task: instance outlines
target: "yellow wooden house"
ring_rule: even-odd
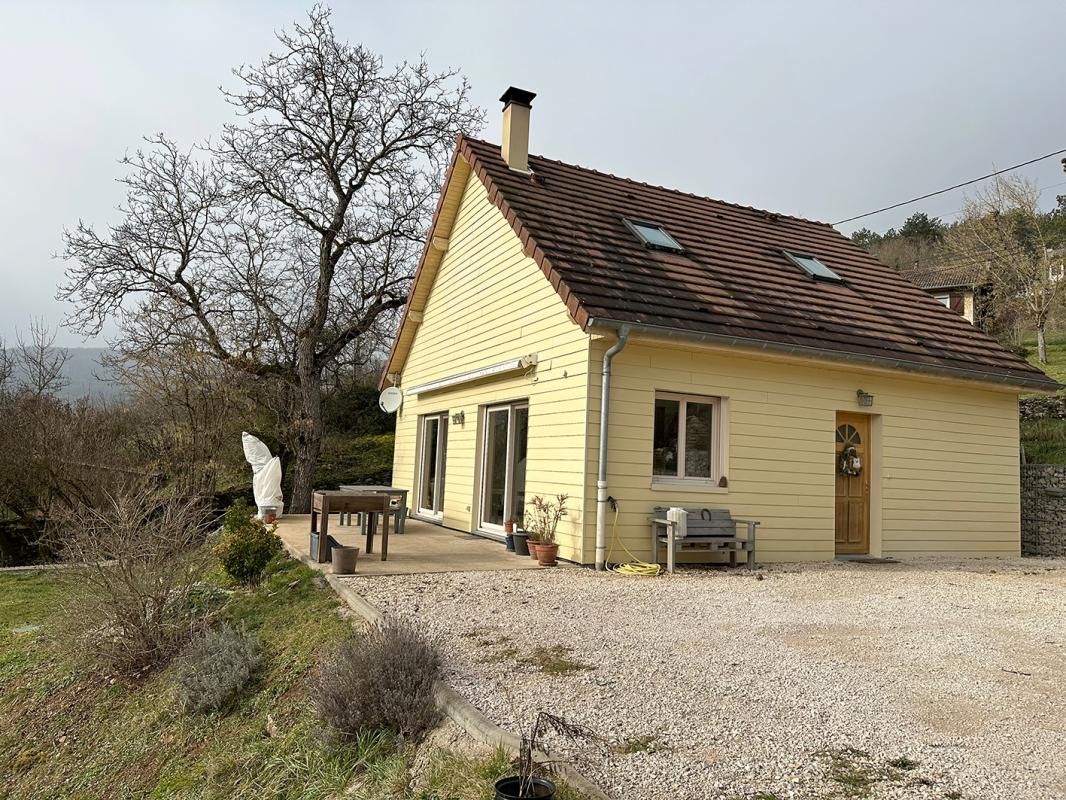
[[[460,137],[382,382],[404,393],[396,419],[394,484],[410,489],[410,514],[448,528],[500,538],[507,520],[520,517],[531,496],[569,494],[569,515],[559,527],[560,557],[586,565],[651,558],[648,518],[656,507],[718,508],[760,522],[759,561],[820,560],[851,553],[885,557],[1020,555],[1018,395],[1057,389],[1055,383],[827,225],[675,191],[528,154],[532,93],[513,88],[505,92],[502,146]],[[853,446],[859,470],[842,470],[840,454]]]

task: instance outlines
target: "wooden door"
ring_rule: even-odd
[[[837,554],[865,554],[869,552],[870,504],[870,467],[871,455],[869,439],[870,430],[869,417],[861,414],[838,412],[836,418],[834,470],[836,474],[835,523],[835,545]],[[845,449],[854,448],[853,454],[858,460],[858,474],[848,474],[856,470],[853,460],[846,470],[841,462]]]

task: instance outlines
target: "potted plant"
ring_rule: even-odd
[[[539,712],[530,731],[523,734],[519,749],[518,774],[502,778],[495,783],[495,800],[528,800],[532,798],[547,800],[555,796],[556,788],[555,784],[547,778],[536,775],[538,768],[536,757],[542,755],[541,741],[544,735],[549,732],[573,741],[597,739],[596,735],[588,728],[568,722],[560,717],[544,712]]]
[[[557,527],[561,519],[567,515],[566,503],[569,495],[559,493],[553,502],[536,495],[532,500],[532,510],[526,514],[526,526],[530,533],[530,540],[535,539],[535,545],[530,544],[530,551],[535,550],[538,562],[543,566],[552,566],[556,564],[558,549],[558,545],[555,539]]]
[[[514,534],[514,521],[510,519],[504,522],[505,542],[507,551],[515,551]]]
[[[522,528],[520,520],[516,519],[514,523],[515,529],[513,534],[514,550],[517,556],[530,556],[529,541],[529,535],[527,531]]]

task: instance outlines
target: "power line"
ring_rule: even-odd
[[[961,208],[950,212],[935,215],[939,218],[951,217],[964,212],[966,208]],[[1039,192],[1043,192],[1049,189],[1066,185],[1066,181],[1056,183],[1040,187],[1036,190]],[[1066,165],[1064,165],[1064,169],[1066,169]]]
[[[1066,149],[1061,149],[988,174],[904,201],[872,211],[860,214],[831,224],[839,225],[891,210],[961,188],[1013,170],[1056,156],[1066,153]]]

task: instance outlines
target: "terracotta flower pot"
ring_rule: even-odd
[[[514,521],[508,521],[504,523],[504,528],[505,534],[513,534],[514,530]]]
[[[534,560],[538,560],[537,549],[540,545],[536,540],[530,539],[526,541],[529,552],[530,557]]]
[[[537,549],[538,561],[541,566],[554,566],[556,562],[558,550],[558,545],[554,543],[550,544],[542,544],[538,545]]]

